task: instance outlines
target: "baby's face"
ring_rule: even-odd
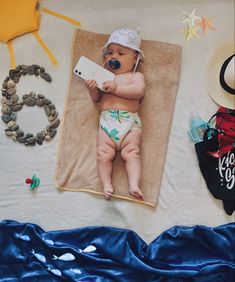
[[[108,67],[113,73],[118,74],[132,71],[136,63],[137,57],[137,53],[136,51],[118,44],[115,44],[113,43],[108,46],[108,51],[106,55],[106,59],[107,63],[109,60],[117,60],[120,64],[120,68],[116,69],[111,69],[108,65]]]

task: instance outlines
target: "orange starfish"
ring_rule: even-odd
[[[212,19],[208,19],[202,16],[201,21],[199,24],[203,31],[204,34],[208,29],[213,30],[215,30],[215,28],[213,24],[213,20]]]

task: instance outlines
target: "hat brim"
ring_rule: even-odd
[[[142,60],[143,62],[144,58],[143,51],[137,48],[133,49],[135,48],[131,48],[122,44],[113,42],[113,43],[121,45],[127,48],[129,48],[138,52],[139,52],[140,56],[140,60]],[[108,49],[108,47],[112,42],[109,43],[104,45],[102,49],[102,53],[104,57],[106,53],[107,53]]]
[[[220,77],[219,79],[221,67],[225,60],[235,52],[234,47],[234,42],[227,42],[221,46],[215,51],[208,64],[206,70],[205,78],[205,82],[208,94],[213,100],[215,102],[219,105],[230,109],[235,109],[235,95],[233,95],[227,92],[221,87],[220,82]]]

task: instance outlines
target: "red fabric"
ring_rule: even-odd
[[[227,153],[234,147],[233,143],[235,143],[235,111],[233,111],[233,114],[227,114],[229,110],[223,107],[220,107],[216,113],[220,113],[216,116],[216,126],[220,133],[219,132],[218,139],[220,148],[219,151],[219,155],[223,155]]]

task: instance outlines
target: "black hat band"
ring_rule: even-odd
[[[235,89],[230,87],[226,82],[224,78],[225,72],[228,65],[232,59],[235,55],[234,53],[233,55],[232,55],[224,61],[224,62],[221,68],[220,73],[220,83],[222,88],[227,92],[233,95],[235,95]]]

